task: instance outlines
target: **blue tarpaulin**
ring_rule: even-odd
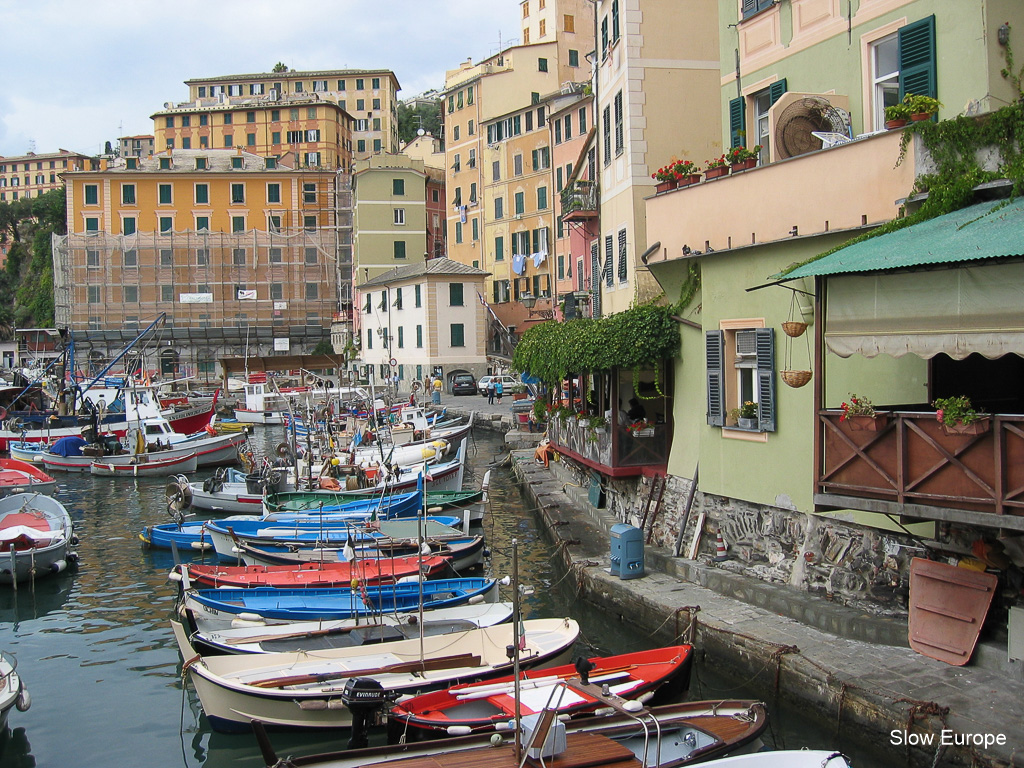
[[[83,454],[82,447],[88,443],[81,436],[67,436],[56,441],[50,448],[51,453],[65,457],[72,456],[80,456]]]

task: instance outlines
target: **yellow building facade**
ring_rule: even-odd
[[[64,187],[60,174],[70,171],[95,170],[101,164],[99,159],[61,149],[57,153],[29,154],[18,156],[0,156],[0,202],[12,202],[20,199],[35,198],[49,191]]]
[[[176,374],[211,375],[213,361],[224,355],[308,352],[328,335],[333,317],[351,301],[351,190],[347,174],[297,167],[292,156],[269,158],[236,150],[168,151],[149,158],[130,158],[103,171],[66,173],[68,235],[54,241],[55,321],[94,341],[93,350],[106,356],[161,313],[167,313],[167,347],[159,352]]]

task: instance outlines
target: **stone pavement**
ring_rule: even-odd
[[[574,574],[581,597],[667,643],[686,634],[695,615],[694,644],[710,663],[718,661],[752,675],[768,670],[774,670],[776,693],[846,732],[855,731],[865,743],[877,745],[882,755],[892,755],[892,765],[1024,767],[1024,684],[996,671],[973,666],[953,667],[918,654],[906,647],[906,625],[894,627],[853,610],[773,585],[752,583],[744,593],[766,607],[725,595],[701,584],[715,582],[719,569],[674,557],[669,552],[648,547],[645,551],[646,576],[624,581],[610,574],[609,528],[619,521],[585,503],[585,493],[571,488],[555,471],[535,464],[531,451],[513,452],[513,472],[545,521],[568,569]],[[805,603],[799,606],[786,605],[784,612],[800,617],[800,621],[768,608],[779,601]]]

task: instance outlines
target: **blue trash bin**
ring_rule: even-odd
[[[642,530],[627,524],[617,524],[612,526],[610,534],[610,540],[611,548],[610,555],[612,575],[617,575],[624,580],[644,576],[644,546]]]

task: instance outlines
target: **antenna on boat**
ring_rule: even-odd
[[[508,647],[513,663],[515,718],[514,756],[516,765],[521,765],[521,751],[520,736],[522,724],[520,678],[520,658],[519,637],[521,617],[520,613],[521,609],[519,586],[518,559],[518,538],[512,538],[512,576],[513,598],[513,643]]]

